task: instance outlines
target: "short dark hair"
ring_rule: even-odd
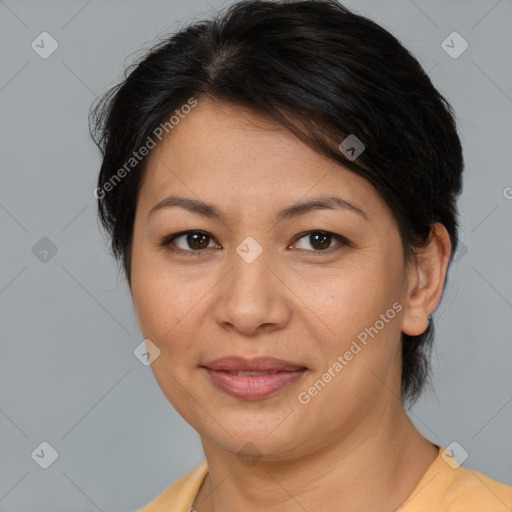
[[[458,243],[458,215],[456,201],[462,186],[463,156],[452,107],[436,89],[419,63],[392,34],[368,18],[355,14],[334,0],[309,0],[287,1],[241,0],[209,19],[192,23],[154,45],[139,62],[126,69],[124,80],[110,90],[90,109],[90,133],[103,155],[98,181],[98,216],[110,237],[112,253],[118,262],[122,258],[124,272],[130,286],[132,236],[138,194],[148,158],[142,158],[112,187],[114,176],[132,156],[173,113],[193,97],[213,99],[263,114],[284,126],[310,147],[367,179],[383,197],[397,220],[406,264],[414,259],[416,250],[425,246],[434,223],[440,222],[447,228],[452,244],[451,262]],[[434,327],[432,320],[425,332],[418,336],[402,335],[402,398],[414,404],[430,376],[429,363]],[[355,159],[349,158],[338,146],[351,133],[364,143],[366,149]]]

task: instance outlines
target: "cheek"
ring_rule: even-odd
[[[320,375],[332,370],[325,378],[330,382],[329,387],[334,394],[348,392],[354,399],[358,397],[367,401],[375,394],[382,385],[376,375],[386,381],[386,375],[395,364],[400,354],[400,317],[402,309],[400,290],[403,277],[400,273],[399,261],[390,262],[383,256],[362,258],[347,271],[338,272],[330,276],[324,276],[313,285],[306,277],[303,281],[301,299],[316,315],[320,320],[314,320],[318,326],[313,334],[317,341],[318,355],[322,354],[323,364],[316,369]],[[320,403],[327,399],[330,393],[326,393]]]
[[[201,284],[197,279],[193,279],[182,271],[153,265],[147,259],[134,257],[132,271],[132,296],[134,308],[136,312],[140,329],[145,338],[149,339],[160,349],[162,357],[153,364],[155,371],[163,365],[167,366],[174,372],[181,372],[180,368],[186,368],[191,364],[196,364],[192,357],[200,348],[202,341],[198,333],[204,315],[201,299],[212,285],[207,283]]]
[[[400,279],[382,258],[373,258],[360,256],[344,267],[330,270],[321,274],[317,272],[303,272],[295,284],[300,300],[323,322],[324,326],[330,328],[325,332],[338,335],[343,341],[356,335],[359,331],[372,324],[399,298],[398,292]]]
[[[165,335],[178,321],[184,314],[180,309],[183,303],[175,299],[180,296],[179,283],[172,279],[171,274],[156,264],[154,256],[152,257],[149,251],[145,251],[136,244],[134,244],[131,275],[132,283],[131,289],[133,304],[139,322],[139,326],[145,337],[152,339],[157,345],[164,339]]]
[[[193,296],[182,289],[182,285],[174,281],[162,279],[146,272],[143,281],[135,282],[132,288],[133,303],[136,310],[140,328],[145,336],[151,339],[158,345],[170,345],[171,340],[181,339],[185,335],[186,327],[194,317],[193,306],[195,302]],[[143,283],[143,287],[138,285]]]
[[[196,350],[193,346],[197,343],[191,333],[193,333],[194,311],[193,306],[197,301],[189,291],[192,287],[183,288],[183,283],[153,268],[149,265],[144,265],[144,259],[135,259],[132,272],[132,297],[142,335],[157,346],[160,353],[150,366],[160,388],[169,401],[188,422],[193,420],[190,404],[194,403],[187,392],[188,371],[197,364]]]

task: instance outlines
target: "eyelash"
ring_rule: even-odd
[[[209,248],[197,249],[186,250],[174,247],[171,246],[172,242],[178,238],[191,234],[201,234],[213,240],[215,238],[206,232],[198,230],[187,230],[189,231],[184,231],[168,236],[161,240],[160,245],[161,246],[175,253],[193,256],[194,255],[201,255],[199,254]],[[293,243],[294,244],[306,236],[316,234],[328,235],[339,242],[339,247],[333,247],[323,250],[312,250],[298,249],[298,251],[322,254],[330,254],[341,249],[344,246],[352,247],[352,244],[344,237],[331,232],[319,230],[312,230],[298,235]]]

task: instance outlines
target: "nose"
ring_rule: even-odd
[[[290,301],[286,299],[288,289],[284,284],[284,276],[280,276],[278,271],[272,263],[269,253],[264,251],[252,263],[235,253],[232,259],[232,267],[223,280],[222,285],[216,288],[217,296],[215,302],[215,318],[218,324],[224,328],[235,330],[247,336],[253,336],[263,331],[268,332],[284,328],[290,320]]]

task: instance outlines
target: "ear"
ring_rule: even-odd
[[[421,335],[428,328],[428,318],[437,307],[441,299],[443,291],[452,248],[449,235],[445,227],[439,223],[432,225],[428,245],[416,252],[416,262],[412,263],[408,270],[407,283],[407,294],[404,300],[405,310],[401,329],[403,333],[412,336]]]

